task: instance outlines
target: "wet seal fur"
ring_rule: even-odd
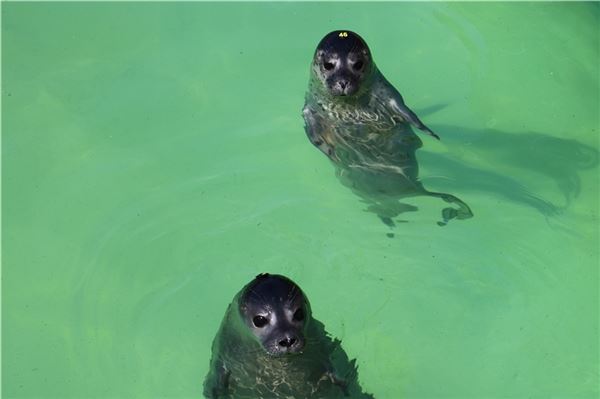
[[[443,208],[441,225],[445,225],[450,219],[467,219],[473,215],[468,205],[451,194],[432,192],[424,188],[418,178],[418,164],[414,152],[423,145],[411,126],[437,139],[437,135],[422,122],[404,103],[402,96],[386,79],[374,63],[370,50],[365,41],[355,32],[339,30],[327,34],[318,45],[312,61],[310,79],[303,112],[306,133],[311,143],[329,157],[336,167],[336,173],[343,184],[349,187],[369,205],[368,210],[374,212],[389,226],[394,226],[393,218],[406,211],[413,211],[417,208],[399,202],[404,197],[423,196],[438,197],[456,207]]]
[[[357,381],[357,368],[354,360],[350,361],[341,347],[341,342],[328,336],[322,323],[312,317],[310,304],[302,291],[294,282],[283,276],[264,273],[259,275],[238,293],[229,306],[213,343],[209,372],[204,383],[204,395],[208,398],[252,399],[269,398],[356,398],[373,399],[372,395],[363,393]]]

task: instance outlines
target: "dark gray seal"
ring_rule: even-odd
[[[394,226],[393,218],[405,211],[417,208],[399,202],[404,197],[425,196],[438,197],[455,206],[443,209],[440,225],[444,225],[451,219],[466,219],[473,216],[467,204],[451,194],[432,192],[424,188],[418,178],[418,164],[414,152],[423,145],[412,129],[414,127],[431,136],[440,139],[405,104],[401,95],[386,79],[374,64],[369,47],[359,35],[350,31],[335,31],[326,35],[318,45],[312,61],[310,79],[303,112],[306,133],[311,143],[328,156],[336,166],[338,177],[368,204],[368,209],[378,215],[384,223]]]
[[[282,275],[261,274],[243,288],[234,298],[227,311],[213,343],[209,372],[204,383],[204,395],[208,398],[258,399],[263,398],[340,398],[345,397],[373,399],[371,395],[363,393],[357,381],[357,369],[354,360],[350,361],[341,347],[339,340],[331,339],[327,334],[322,323],[312,317],[310,304],[301,289],[292,281]]]

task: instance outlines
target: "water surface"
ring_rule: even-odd
[[[231,297],[258,272],[285,273],[300,284],[310,299],[314,314],[358,361],[362,387],[379,398],[594,398],[598,396],[598,250],[599,8],[597,3],[384,3],[372,4],[266,3],[262,4],[158,3],[4,3],[2,19],[2,179],[3,185],[2,396],[8,398],[199,398],[210,355],[210,344]],[[313,49],[324,34],[339,27],[359,32],[369,43],[378,66],[410,105],[443,140],[422,137],[425,145],[417,153],[422,181],[428,189],[453,193],[470,205],[476,217],[439,226],[440,199],[420,197],[405,201],[419,210],[405,213],[393,230],[381,222],[335,177],[333,165],[306,139],[300,114]]]

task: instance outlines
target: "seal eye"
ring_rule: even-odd
[[[253,323],[256,327],[261,328],[268,324],[268,319],[263,316],[258,315],[253,318]]]
[[[324,69],[328,70],[332,70],[334,68],[334,64],[330,62],[325,62],[323,65]]]
[[[363,61],[358,61],[353,64],[353,69],[360,71],[363,67],[364,66]]]
[[[300,321],[304,320],[304,312],[302,308],[300,308],[294,313],[293,318],[293,320],[296,321]]]

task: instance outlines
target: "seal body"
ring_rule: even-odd
[[[418,165],[415,154],[416,150],[422,146],[422,140],[412,131],[413,127],[435,138],[440,138],[420,120],[415,113],[406,106],[401,95],[386,79],[376,66],[366,42],[356,33],[348,31],[334,31],[325,36],[318,45],[312,61],[310,79],[303,112],[306,133],[311,143],[328,156],[336,166],[339,179],[368,203],[370,210],[378,214],[386,224],[393,225],[392,218],[413,207],[403,204],[399,200],[405,197],[424,195],[438,197],[456,206],[442,210],[443,224],[452,218],[465,219],[473,216],[470,208],[461,200],[450,194],[430,192],[424,188],[418,179]]]
[[[266,274],[261,274],[243,288],[234,298],[227,311],[213,343],[209,372],[204,383],[204,395],[208,398],[254,399],[265,398],[373,398],[363,393],[357,382],[357,370],[354,361],[349,361],[338,340],[332,340],[325,331],[323,324],[313,318],[309,303],[299,287],[285,276]]]

